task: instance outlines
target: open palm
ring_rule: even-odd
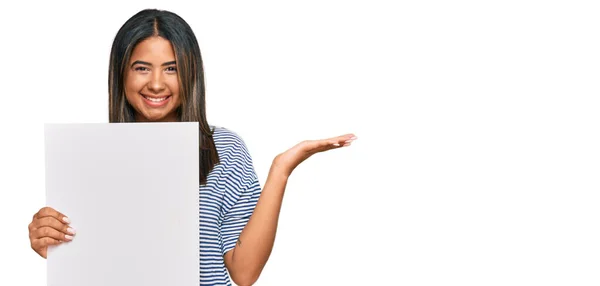
[[[339,148],[350,146],[352,142],[358,138],[353,134],[346,134],[328,139],[312,140],[307,140],[297,144],[283,153],[278,155],[275,160],[275,164],[283,169],[286,175],[289,176],[298,165],[313,155],[317,153]]]

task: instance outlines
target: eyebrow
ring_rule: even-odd
[[[133,67],[134,65],[139,64],[151,66],[153,65],[151,63],[139,60],[137,60],[133,62],[131,66]],[[170,61],[162,64],[161,66],[166,66],[176,64],[176,61]]]

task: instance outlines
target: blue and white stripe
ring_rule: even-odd
[[[232,285],[224,264],[223,255],[234,248],[240,234],[253,212],[261,192],[261,188],[252,163],[252,159],[243,140],[235,133],[223,127],[214,127],[214,139],[220,161],[209,174],[206,184],[199,187],[200,214],[199,218],[200,226],[199,230],[200,238],[200,285]]]

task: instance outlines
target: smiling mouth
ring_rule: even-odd
[[[155,103],[159,103],[164,101],[169,98],[170,98],[170,94],[169,96],[161,97],[150,97],[142,94],[143,97],[148,100]]]

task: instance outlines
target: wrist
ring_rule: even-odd
[[[291,175],[291,172],[292,168],[285,162],[287,161],[283,159],[283,153],[278,155],[273,159],[273,160],[270,171],[270,176],[282,177],[286,179]]]

